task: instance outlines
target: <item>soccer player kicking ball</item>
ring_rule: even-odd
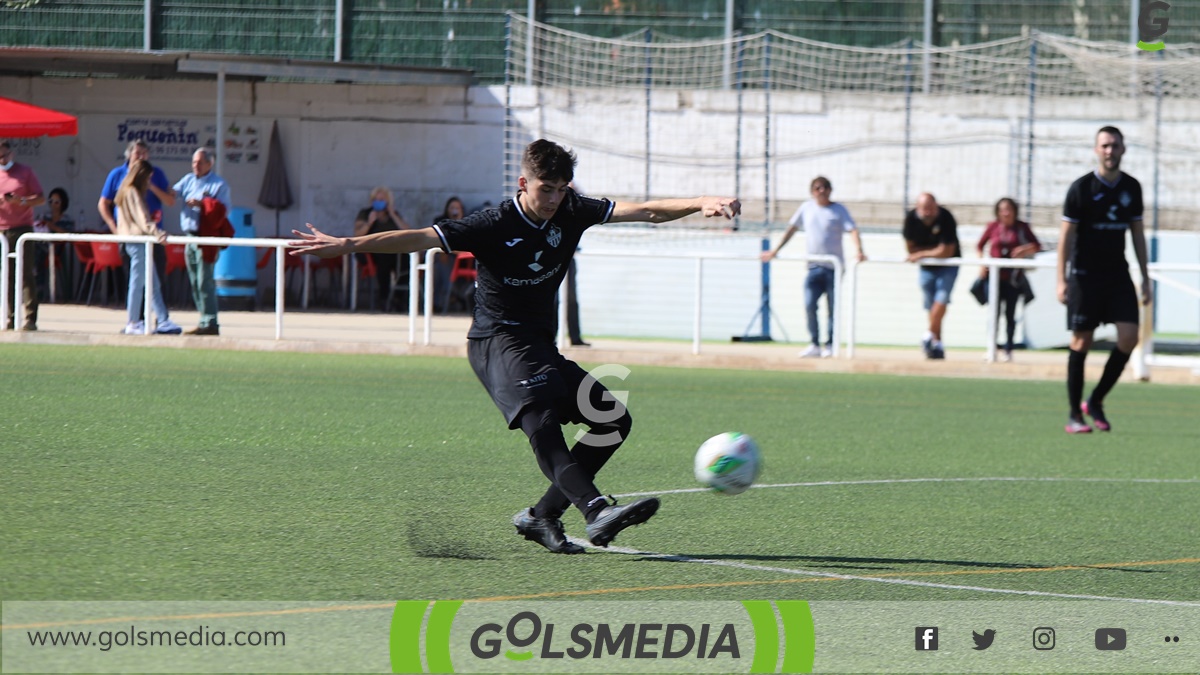
[[[468,355],[471,366],[512,429],[521,429],[528,437],[539,466],[551,484],[538,503],[513,517],[517,533],[557,553],[582,553],[585,549],[567,539],[560,517],[571,504],[585,516],[587,537],[594,546],[607,546],[621,530],[647,521],[659,509],[659,499],[648,498],[621,505],[605,500],[592,480],[627,437],[633,423],[630,414],[600,383],[558,352],[554,340],[557,327],[555,296],[585,230],[595,224],[613,222],[667,222],[694,213],[732,218],[741,211],[737,198],[706,197],[656,200],[635,204],[583,197],[570,188],[576,162],[575,154],[548,140],[538,140],[528,145],[523,154],[518,192],[512,199],[459,220],[442,220],[430,228],[386,232],[346,238],[329,236],[309,224],[312,233],[293,232],[302,239],[291,243],[293,255],[310,254],[327,258],[353,253],[408,253],[437,247],[448,253],[465,250],[474,254],[478,267],[475,311],[468,337]],[[590,430],[569,449],[562,430],[563,423],[585,424]]]
[[[1066,195],[1057,259],[1057,296],[1068,308],[1068,329],[1072,331],[1067,376],[1070,413],[1065,429],[1067,433],[1090,433],[1093,428],[1084,421],[1084,414],[1090,416],[1096,429],[1110,432],[1111,426],[1104,412],[1103,401],[1120,376],[1138,342],[1139,311],[1137,294],[1130,276],[1125,255],[1125,233],[1129,230],[1142,277],[1141,299],[1145,305],[1152,301],[1152,286],[1147,267],[1147,252],[1143,224],[1143,200],[1140,182],[1119,170],[1125,148],[1122,134],[1116,127],[1105,126],[1097,133],[1094,150],[1099,162],[1099,168],[1075,181]],[[1094,330],[1100,323],[1115,323],[1118,343],[1110,355],[1100,380],[1086,402],[1082,402],[1086,358],[1093,341]]]

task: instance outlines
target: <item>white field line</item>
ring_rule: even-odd
[[[1127,478],[1058,478],[1052,477],[1040,478],[1018,477],[976,477],[972,478],[923,478],[804,482],[773,484],[755,484],[750,489],[763,489],[857,485],[874,485],[920,483],[1008,482],[1070,482],[1093,483],[1137,483],[1160,484],[1200,484],[1200,478],[1192,479],[1149,479]],[[627,493],[614,495],[619,498],[630,498],[656,496],[670,494],[679,494],[709,492],[707,487]]]
[[[587,541],[571,539],[584,546],[600,551],[679,562],[709,565],[754,571],[823,578],[975,592],[1071,599],[1113,601],[1134,603],[1200,607],[1200,602],[1179,601],[1047,592],[928,582],[896,578],[886,578],[832,573],[803,569],[785,568],[644,551],[611,546],[603,549],[593,546]],[[1189,484],[1200,484],[1200,479],[1148,479],[980,477],[976,478],[927,478],[832,481],[755,485],[753,489],[772,489],[776,488],[919,483],[1015,482],[1077,482],[1110,483]],[[616,495],[623,498],[699,492],[708,492],[706,487]]]

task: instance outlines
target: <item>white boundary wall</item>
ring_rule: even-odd
[[[274,213],[256,205],[272,121],[278,121],[296,205],[280,214],[282,234],[311,220],[336,234],[349,234],[356,211],[366,205],[369,188],[380,183],[394,189],[402,213],[414,225],[427,225],[452,193],[469,204],[502,200],[504,87],[462,88],[229,83],[226,95],[226,123],[259,128],[262,147],[259,162],[227,163],[222,172],[231,184],[235,205],[253,208],[256,236],[274,235]],[[71,195],[71,215],[86,229],[102,226],[94,207],[107,172],[121,161],[120,123],[132,119],[181,119],[201,130],[214,123],[216,85],[210,82],[0,78],[0,94],[79,114],[80,136],[19,141],[17,159],[34,167],[45,189],[63,185]],[[902,131],[903,117],[893,104],[811,95],[777,96],[771,107],[777,118],[775,135],[810,139],[814,147],[826,146],[830,132],[855,148],[832,166],[819,155],[782,161],[774,178],[777,225],[806,194],[811,176],[821,172],[833,178],[836,199],[847,204],[862,224],[899,228],[899,209],[876,212],[867,207],[881,198],[898,203],[901,175],[895,146],[869,143],[882,126],[890,138]],[[689,262],[593,261],[584,258],[579,275],[584,331],[594,335],[648,335],[690,338],[691,319],[676,320],[675,311],[691,307],[692,282]],[[958,216],[968,257],[994,198],[1010,192],[1004,174],[1012,150],[1007,141],[982,143],[971,161],[924,161],[914,190],[932,190]],[[925,328],[915,269],[878,265],[862,269],[860,287],[886,290],[859,294],[858,338],[861,343],[915,344]],[[1049,158],[1055,175],[1037,177],[1048,201],[1094,164],[1090,144],[1096,112],[1113,109],[1105,102],[1082,99],[1039,104],[1039,135],[1064,139]],[[704,337],[716,340],[758,331],[759,271],[753,262],[715,261],[706,266],[705,288],[716,304],[705,310]],[[946,96],[937,109],[914,109],[914,124],[992,138],[1007,135],[1019,105]],[[807,341],[802,299],[803,265],[775,265],[773,307],[791,341]],[[972,271],[963,271],[944,330],[949,346],[984,345],[984,313],[967,294]],[[708,91],[657,99],[656,108],[679,107],[678,125],[714,124],[736,109],[728,93]],[[758,236],[687,235],[662,227],[656,245],[677,253],[688,250],[755,254],[761,246]],[[614,113],[603,97],[548,93],[542,100],[572,110],[582,134]],[[1129,103],[1120,113],[1131,147],[1125,166],[1148,187],[1150,177],[1139,170],[1150,158],[1136,120],[1146,112]],[[1159,331],[1197,333],[1200,308],[1183,294],[1177,306],[1159,308]],[[691,179],[656,185],[655,193],[684,194],[733,190],[726,177],[699,170]],[[581,145],[579,179],[591,194],[621,196],[599,168],[605,161]],[[1159,258],[1165,262],[1196,262],[1200,255],[1200,238],[1193,234],[1164,233]],[[623,243],[596,230],[584,237],[584,252],[609,247],[645,250],[649,243],[630,235]],[[902,242],[898,234],[866,235],[869,256],[901,256]],[[173,183],[191,169],[187,159],[158,160]],[[1031,311],[1058,311],[1052,289],[1038,284],[1038,298]],[[1046,240],[1057,236],[1057,214],[1048,212],[1033,223]],[[711,153],[693,142],[668,148],[678,161]],[[1164,118],[1179,122],[1193,114],[1168,106]],[[164,216],[170,232],[178,232],[178,208]],[[1174,278],[1197,287],[1199,274],[1177,273]],[[272,271],[261,271],[260,289],[273,287]],[[803,242],[793,241],[787,254],[803,250]],[[531,133],[539,129],[536,115],[527,122]],[[1194,156],[1177,169],[1195,168]],[[537,100],[529,91],[513,100]],[[743,143],[754,148],[753,128]],[[1045,318],[1052,325],[1063,325],[1062,317]],[[747,189],[762,182],[746,178]],[[747,109],[759,105],[748,95]]]

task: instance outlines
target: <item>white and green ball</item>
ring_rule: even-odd
[[[752,485],[758,474],[761,464],[759,448],[754,440],[748,435],[737,432],[726,432],[713,437],[704,442],[696,452],[694,467],[696,479],[713,490],[722,494],[735,495],[744,492]]]

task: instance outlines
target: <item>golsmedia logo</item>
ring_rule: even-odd
[[[1149,51],[1159,51],[1165,47],[1165,42],[1160,39],[1166,35],[1169,24],[1167,13],[1172,5],[1162,0],[1152,0],[1141,5],[1138,20],[1138,38],[1137,47],[1142,50]]]
[[[569,647],[557,644],[555,635],[556,625],[551,623],[544,624],[535,612],[525,611],[513,616],[506,627],[493,623],[483,624],[473,631],[470,644],[471,652],[480,659],[491,659],[500,655],[503,643],[502,634],[513,647],[524,648],[534,646],[540,641],[540,650],[504,650],[504,657],[516,661],[525,661],[537,657],[545,659],[575,659],[615,657],[626,659],[680,658],[691,655],[697,658],[716,658],[724,653],[735,659],[741,658],[735,626],[729,622],[719,627],[705,622],[696,627],[683,623],[628,623],[618,626],[607,623],[578,623],[570,628],[569,636],[562,639]],[[710,646],[710,637],[715,634],[716,638]]]
[[[678,669],[681,662],[688,662],[688,672],[756,673],[811,672],[814,660],[815,637],[809,604],[803,601],[685,602],[518,602],[404,601],[395,605],[390,642],[392,671],[399,673],[529,672],[536,669],[557,672],[653,672]]]

